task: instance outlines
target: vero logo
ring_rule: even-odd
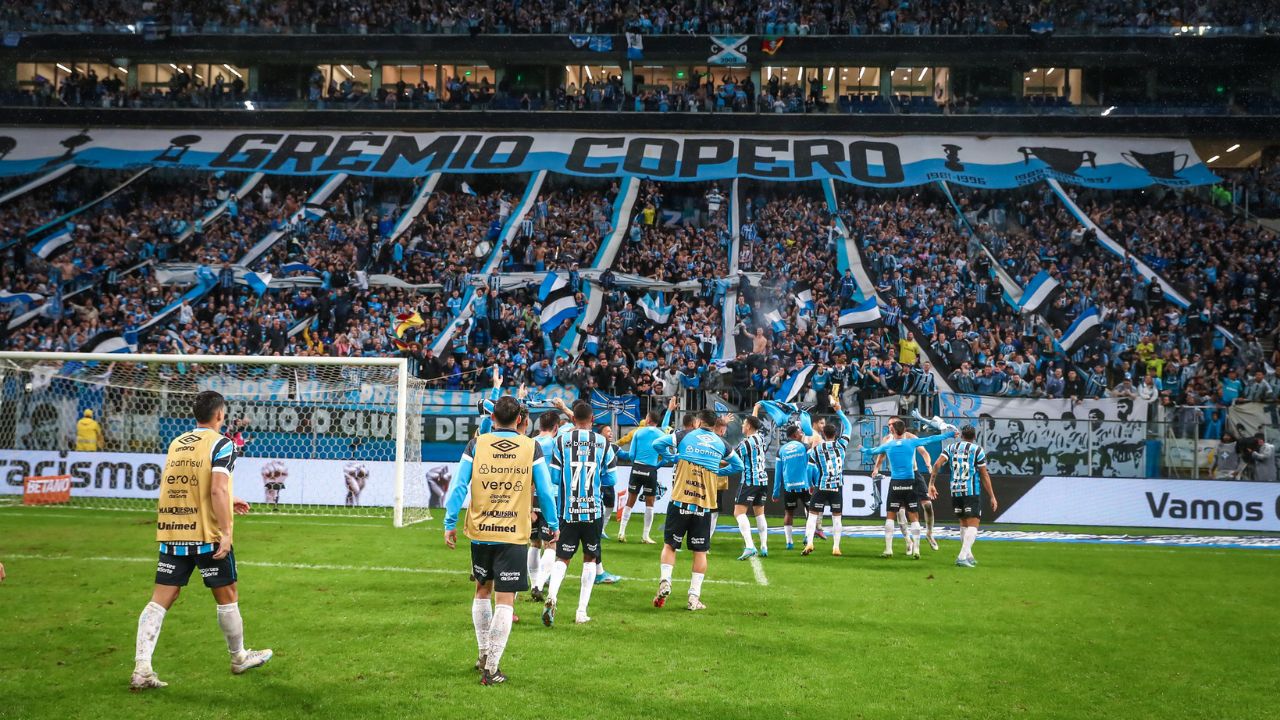
[[[499,439],[491,445],[497,452],[509,453],[520,447],[519,444],[507,439]]]

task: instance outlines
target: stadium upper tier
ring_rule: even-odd
[[[157,29],[176,34],[206,33],[483,34],[592,34],[634,32],[643,34],[882,35],[955,35],[1033,33],[1258,34],[1275,28],[1280,21],[1280,8],[1265,0],[1210,0],[1153,4],[1139,0],[1070,0],[1029,4],[976,0],[949,2],[934,0],[800,0],[716,0],[712,3],[681,0],[639,4],[614,1],[523,0],[515,2],[445,2],[421,0],[382,0],[338,3],[325,0],[249,0],[224,4],[173,0],[158,2],[93,0],[86,2],[7,3],[0,13],[0,29],[28,32],[98,32],[145,33]]]

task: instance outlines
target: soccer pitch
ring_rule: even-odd
[[[273,662],[244,676],[231,675],[211,596],[195,577],[165,621],[154,664],[170,687],[135,695],[128,691],[137,619],[150,594],[156,555],[153,513],[0,507],[0,557],[10,577],[0,585],[0,718],[633,718],[916,717],[1189,718],[1276,717],[1280,552],[1274,550],[982,541],[974,549],[981,565],[973,571],[953,567],[956,540],[916,560],[881,558],[882,538],[845,538],[840,559],[820,540],[816,554],[804,559],[775,536],[761,574],[736,558],[742,542],[735,532],[715,536],[702,614],[683,610],[690,556],[679,554],[673,599],[663,611],[651,607],[658,571],[658,546],[605,542],[604,566],[627,579],[594,590],[590,625],[574,626],[578,561],[571,564],[556,628],[541,626],[538,606],[522,594],[503,667],[510,682],[494,689],[478,685],[470,611],[469,552],[442,546],[440,519],[397,531],[385,520],[254,515],[237,519],[237,554],[247,644],[275,649]]]

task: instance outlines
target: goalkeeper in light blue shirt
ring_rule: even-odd
[[[910,525],[907,553],[912,559],[920,559],[919,547],[921,531],[919,521],[919,500],[915,488],[915,457],[917,449],[938,440],[937,436],[906,438],[906,424],[900,418],[890,422],[891,438],[879,446],[864,452],[870,456],[886,455],[890,466],[890,488],[885,514],[885,528],[886,548],[881,557],[893,557],[892,545],[894,529],[894,516],[900,508],[905,508]],[[936,417],[931,421],[923,421],[942,432],[943,440],[955,437],[957,430]]]

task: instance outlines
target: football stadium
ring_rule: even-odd
[[[1280,555],[1280,4],[1264,0],[997,2],[990,0],[405,0],[51,1],[0,6],[0,719],[687,717],[1274,718]]]

